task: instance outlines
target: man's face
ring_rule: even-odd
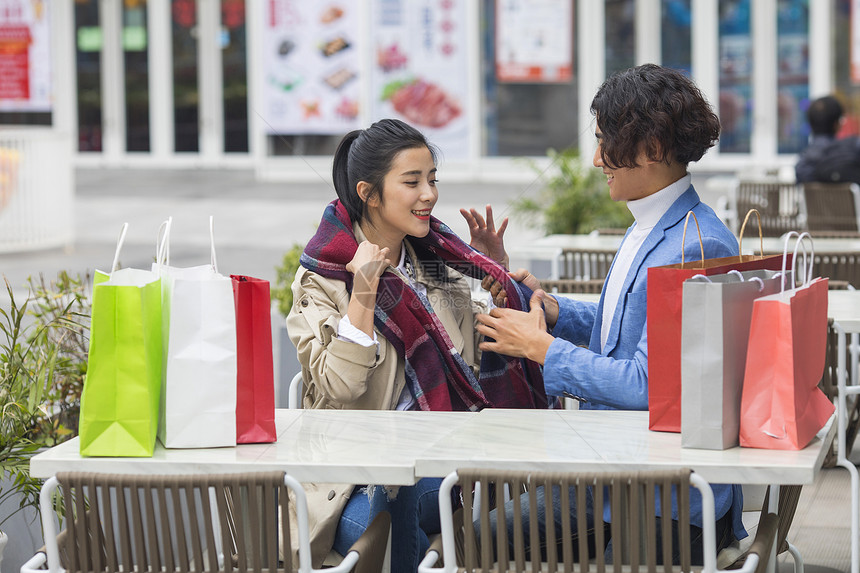
[[[660,186],[654,189],[653,178],[649,176],[651,167],[656,163],[648,159],[644,151],[640,150],[636,159],[637,167],[633,168],[620,167],[614,168],[605,165],[601,156],[602,144],[602,134],[599,128],[595,128],[595,134],[598,144],[593,159],[593,165],[603,171],[607,178],[611,199],[615,201],[630,201],[643,198],[659,190]]]

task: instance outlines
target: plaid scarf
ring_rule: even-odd
[[[476,379],[471,368],[454,348],[449,336],[427,299],[389,269],[380,277],[374,316],[374,325],[405,360],[406,381],[421,410],[446,411],[479,410],[486,407],[529,408],[547,408],[547,402],[540,367],[532,361],[483,351],[481,360],[480,379]],[[465,243],[443,223],[431,216],[429,235],[423,238],[410,237],[409,241],[420,260],[441,260],[448,266],[466,275],[480,280],[488,273],[503,284],[508,295],[507,306],[519,310],[529,310],[529,299],[510,278],[502,266]],[[327,278],[344,281],[351,294],[353,275],[345,269],[358,248],[351,221],[344,206],[337,199],[327,206],[317,231],[306,247],[301,257],[301,265]]]

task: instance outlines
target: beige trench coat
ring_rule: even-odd
[[[344,282],[325,278],[302,267],[297,273],[292,286],[293,306],[287,319],[288,333],[296,348],[304,379],[303,408],[394,410],[405,386],[405,362],[381,333],[377,332],[378,346],[365,347],[355,343],[338,339],[336,335],[340,319],[347,314],[349,298]],[[415,279],[426,286],[428,299],[459,353],[477,374],[480,362],[480,352],[477,348],[480,336],[475,330],[476,314],[487,311],[484,306],[472,301],[469,285],[465,278],[455,271],[448,269],[451,282],[441,283],[426,275],[420,265],[416,265]],[[355,486],[340,484],[303,484],[308,498],[313,567],[318,568],[331,549],[340,516]],[[414,250],[406,243],[411,260],[417,260]],[[359,241],[364,240],[360,229],[355,225],[354,230]]]

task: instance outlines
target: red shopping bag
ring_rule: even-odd
[[[828,280],[824,278],[811,279],[811,262],[814,257],[809,257],[808,274],[805,284],[800,287],[754,300],[741,404],[740,445],[747,447],[794,450],[805,448],[835,411],[835,406],[818,387],[825,365],[827,322]]]
[[[681,355],[683,288],[684,281],[696,275],[711,275],[724,274],[732,270],[744,271],[757,270],[781,270],[783,255],[743,255],[705,260],[700,233],[699,238],[703,260],[692,262],[684,262],[684,238],[680,246],[682,263],[649,268],[647,272],[647,330],[648,352],[649,418],[649,430],[681,432]],[[750,210],[741,228],[741,239],[748,217],[756,210]],[[688,221],[692,211],[687,215]]]
[[[268,281],[247,276],[231,275],[236,311],[237,355],[237,404],[236,409],[237,443],[260,443],[275,442],[277,438],[274,416],[275,412],[270,290]]]

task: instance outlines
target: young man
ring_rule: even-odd
[[[543,365],[546,394],[579,399],[581,409],[648,409],[648,351],[646,331],[646,288],[648,267],[680,263],[684,220],[689,210],[696,214],[701,231],[706,259],[738,254],[738,242],[710,207],[701,202],[686,171],[688,163],[699,160],[719,137],[719,121],[697,87],[680,72],[650,64],[623,71],[607,79],[594,97],[590,110],[596,117],[597,149],[592,162],[606,174],[611,199],[625,202],[635,218],[614,259],[597,305],[544,294],[537,280],[523,269],[511,274],[534,291],[529,313],[499,308],[479,317],[478,331],[495,341],[482,343],[481,348],[515,356],[524,356]],[[742,500],[740,486],[713,485],[716,503],[718,549],[747,535],[741,522]],[[702,562],[701,497],[694,492],[692,502],[693,556]],[[683,245],[687,260],[700,260],[701,254],[697,234],[692,231]],[[497,284],[487,284],[499,305],[504,296]],[[561,508],[554,508],[557,522]],[[672,525],[677,536],[677,522]]]
[[[812,132],[808,147],[801,152],[795,168],[797,182],[821,182],[828,183],[848,181],[860,183],[860,138],[855,136],[839,139],[835,138],[842,122],[844,111],[839,101],[834,96],[825,96],[814,101],[807,110],[807,118]]]

